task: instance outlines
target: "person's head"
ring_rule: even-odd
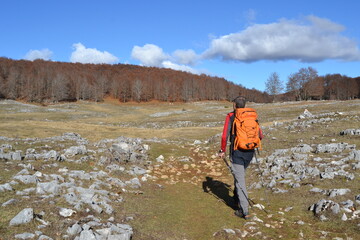
[[[234,109],[239,108],[244,108],[246,103],[246,101],[245,97],[241,96],[236,97],[233,101],[233,103]]]

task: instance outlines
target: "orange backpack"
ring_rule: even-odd
[[[260,128],[257,118],[258,116],[255,109],[249,108],[237,108],[235,111],[235,116],[232,129],[232,134],[235,135],[234,146],[234,150],[252,150],[256,148],[261,148],[261,141],[259,136],[259,132]]]

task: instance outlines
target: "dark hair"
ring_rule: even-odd
[[[235,103],[235,107],[238,108],[244,108],[246,103],[246,98],[242,96],[240,96],[236,97],[233,101]]]

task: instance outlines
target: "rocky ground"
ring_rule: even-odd
[[[45,139],[14,139],[2,137],[1,140],[13,144],[2,144],[0,148],[0,157],[5,163],[4,172],[11,172],[17,169],[22,169],[8,179],[9,181],[0,185],[0,192],[7,193],[9,199],[1,204],[3,209],[10,208],[31,200],[36,207],[23,209],[10,220],[9,226],[16,226],[36,221],[38,225],[32,231],[13,235],[14,239],[51,239],[59,236],[48,236],[43,232],[49,232],[47,228],[52,228],[56,225],[66,226],[62,232],[55,232],[63,239],[130,239],[133,231],[130,225],[124,223],[126,216],[120,220],[113,217],[115,206],[124,200],[123,193],[140,193],[141,183],[151,178],[146,169],[134,164],[146,165],[148,145],[144,144],[138,139],[128,139],[124,138],[108,139],[90,145],[87,140],[75,133],[65,133],[64,135]],[[64,166],[65,162],[75,165],[90,164],[89,170],[74,170]],[[42,204],[47,207],[52,206],[49,210],[41,209]],[[90,165],[94,162],[94,166]]]
[[[204,192],[208,193],[218,199],[219,203],[233,207],[227,196],[218,191],[231,192],[231,178],[225,164],[216,157],[220,135],[216,135],[208,139],[185,142],[154,138],[148,139],[121,137],[91,142],[73,131],[59,136],[43,138],[0,137],[0,160],[2,171],[0,177],[1,239],[75,239],[79,240],[100,239],[137,239],[139,229],[134,229],[132,222],[136,220],[136,216],[124,210],[124,202],[142,197],[149,187],[159,190],[183,183],[202,187]],[[275,122],[263,128],[267,138],[267,144],[273,144],[274,148],[263,152],[254,159],[250,168],[249,185],[250,196],[257,200],[251,209],[255,216],[251,221],[244,221],[238,228],[226,227],[211,232],[211,236],[216,239],[356,239],[356,233],[360,234],[360,192],[359,187],[360,152],[355,143],[359,142],[360,128],[346,128],[328,137],[310,133],[320,126],[325,125],[329,126],[340,119],[355,123],[353,126],[359,126],[359,115],[336,112],[313,114],[306,110],[296,119],[284,122]],[[318,222],[324,223],[333,221],[354,226],[348,236],[342,232],[333,232],[317,226],[313,234],[308,233]],[[154,155],[151,150],[159,144],[176,145],[182,154],[160,154]],[[289,140],[282,138],[282,132],[297,134],[308,133],[300,136],[309,136],[296,139],[297,144],[283,144]],[[285,198],[289,194],[306,200],[279,205],[274,201]],[[287,236],[284,229],[290,226],[298,230]],[[168,116],[168,112],[161,112],[150,117]],[[173,239],[186,239],[186,237],[180,238],[175,235]],[[314,218],[305,217],[310,213]],[[147,239],[157,239],[155,235]],[[163,239],[172,239],[171,235]]]

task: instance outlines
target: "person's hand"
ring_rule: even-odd
[[[225,153],[223,152],[219,152],[218,155],[220,158],[224,158],[225,157]]]

